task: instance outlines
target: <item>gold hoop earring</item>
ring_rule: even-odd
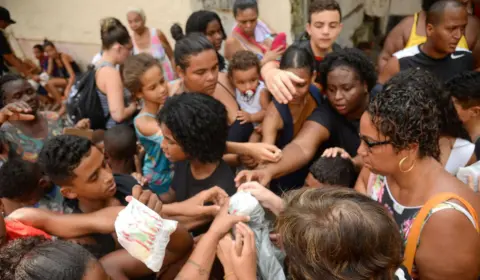
[[[407,173],[411,171],[415,166],[416,161],[414,161],[411,167],[406,170],[403,170],[402,168],[403,164],[408,157],[407,155],[406,157],[402,158],[398,165],[401,172],[403,173]]]

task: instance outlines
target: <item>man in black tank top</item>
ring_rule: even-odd
[[[385,67],[379,77],[379,83],[383,84],[396,74],[401,71],[414,67],[422,68],[431,72],[444,82],[461,72],[474,70],[475,65],[472,53],[469,50],[457,47],[460,40],[464,33],[468,20],[468,13],[465,7],[459,1],[453,0],[446,0],[434,3],[427,13],[427,25],[426,29],[427,41],[423,44],[405,49],[394,54]]]

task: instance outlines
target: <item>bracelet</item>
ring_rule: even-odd
[[[225,274],[224,279],[225,280],[229,277],[235,275],[235,274],[236,273],[233,272]]]

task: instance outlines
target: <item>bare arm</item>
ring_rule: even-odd
[[[8,63],[10,65],[25,76],[27,77],[30,75],[29,71],[28,66],[24,63],[12,53],[8,54],[4,54],[3,57]]]
[[[407,42],[408,38],[405,38],[405,30],[410,30],[413,25],[413,15],[404,19],[391,30],[386,39],[384,43],[384,46],[378,58],[378,71],[381,72],[394,53],[404,49]]]
[[[420,239],[420,244],[417,250],[415,261],[419,274],[419,279],[431,280],[456,279],[477,279],[479,274],[480,260],[480,238],[474,227],[465,215],[455,210],[443,210],[434,214],[425,225],[422,231]]]
[[[273,178],[278,178],[296,171],[308,163],[314,156],[320,145],[330,137],[330,132],[323,126],[313,121],[307,121],[293,141],[286,146],[283,150],[283,158],[277,163],[267,165],[266,168]]]
[[[70,55],[64,54],[63,54],[61,58],[64,65],[69,75],[69,77],[67,85],[65,89],[65,95],[67,95],[70,91],[71,88],[75,81],[76,77],[76,75],[71,64],[73,60]]]
[[[469,19],[467,27],[465,33],[465,37],[467,38],[468,44],[474,58],[475,62],[475,68],[479,68],[480,66],[480,37],[478,31],[479,29],[480,31],[480,20],[475,17],[470,16]]]
[[[115,220],[119,212],[125,207],[109,207],[95,212],[84,214],[60,214],[43,209],[27,208],[22,208],[12,213],[7,218],[17,220],[23,223],[44,231],[50,234],[67,239],[78,237],[93,233],[109,234],[115,231],[114,226]]]
[[[173,50],[167,38],[164,33],[160,30],[157,29],[157,33],[160,41],[165,50],[166,54],[170,61],[173,68],[174,70],[175,68],[174,59],[174,55]]]
[[[225,57],[227,60],[231,60],[234,54],[237,52],[241,50],[243,50],[243,48],[239,41],[235,38],[231,36],[232,37],[227,38],[225,45],[224,53]]]
[[[133,115],[136,109],[136,105],[133,103],[126,107],[124,101],[123,84],[121,80],[120,73],[115,69],[111,67],[104,67],[99,70],[97,74],[97,83],[101,91],[106,94],[111,117],[117,122],[122,122],[127,119]]]
[[[385,66],[378,78],[378,83],[383,85],[384,84],[391,78],[396,75],[400,71],[400,67],[398,59],[396,57],[392,57]]]
[[[282,129],[283,123],[280,115],[273,102],[269,106],[267,110],[265,118],[262,124],[262,142],[265,143],[274,145],[277,138],[278,130]]]
[[[54,61],[53,58],[49,57],[48,61],[47,72],[48,75],[51,76],[53,72],[53,65]]]

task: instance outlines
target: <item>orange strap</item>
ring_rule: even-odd
[[[479,231],[479,227],[477,215],[476,211],[473,208],[466,200],[459,196],[453,193],[441,193],[428,200],[427,202],[421,209],[415,218],[409,233],[404,254],[404,260],[403,264],[407,269],[410,275],[412,274],[412,270],[416,252],[417,246],[420,236],[421,230],[425,220],[432,209],[439,204],[444,202],[448,200],[454,199],[459,201],[466,207],[468,211],[472,216],[474,220],[477,232]]]

